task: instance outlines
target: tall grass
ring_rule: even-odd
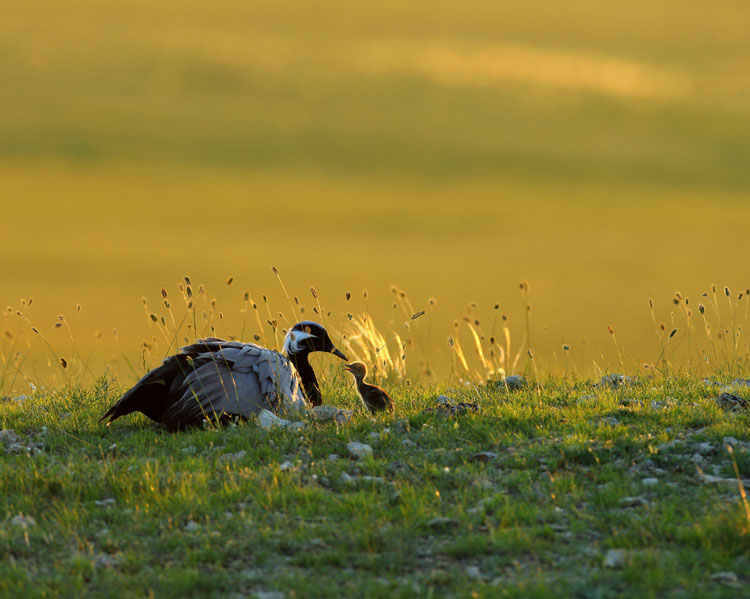
[[[333,312],[314,286],[306,294],[290,295],[277,268],[271,267],[286,300],[286,306],[272,306],[268,294],[238,290],[231,276],[214,297],[202,283],[194,284],[189,276],[141,300],[145,323],[140,347],[122,347],[117,360],[102,365],[95,342],[103,336],[98,331],[92,344],[77,337],[76,324],[82,313],[79,303],[73,320],[60,313],[53,323],[40,323],[33,317],[33,299],[20,299],[18,308],[8,306],[3,314],[0,348],[0,392],[5,395],[89,384],[103,375],[129,383],[193,340],[210,336],[253,342],[279,350],[286,331],[298,320],[311,319],[324,324],[336,344],[351,358],[366,363],[375,381],[382,383],[484,383],[520,373],[538,382],[548,375],[578,376],[574,345],[562,343],[563,361],[536,351],[529,283],[520,283],[521,322],[513,323],[499,303],[486,307],[469,301],[464,314],[454,320],[451,329],[440,336],[448,342],[436,341],[432,318],[439,306],[434,296],[423,301],[412,300],[406,291],[393,285],[390,320],[378,322],[369,309],[371,300],[366,289],[360,296],[345,291],[345,310]],[[745,332],[748,318],[748,290],[734,296],[729,288],[712,285],[697,305],[679,291],[674,294],[671,311],[660,310],[653,299],[649,299],[649,311],[655,334],[655,346],[639,348],[638,356],[653,356],[640,364],[621,347],[611,326],[607,328],[616,350],[617,362],[613,369],[604,361],[594,366],[600,371],[667,377],[671,375],[714,376],[726,381],[749,374],[750,350]],[[314,358],[323,380],[342,376],[323,356]]]

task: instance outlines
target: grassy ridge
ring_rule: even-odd
[[[396,416],[372,420],[359,413],[345,426],[309,423],[303,431],[264,430],[251,423],[225,429],[164,434],[138,415],[103,429],[95,420],[117,395],[105,385],[0,404],[0,425],[19,434],[21,447],[0,460],[0,592],[2,596],[323,597],[435,596],[440,597],[541,597],[561,594],[580,597],[738,597],[747,586],[750,523],[741,502],[732,462],[723,444],[732,442],[740,477],[750,478],[748,413],[724,413],[713,400],[716,390],[689,380],[669,380],[616,389],[549,381],[542,391],[448,391],[454,398],[478,402],[482,412],[453,419],[421,411],[432,404],[437,391],[405,387],[392,390],[398,404]],[[355,408],[351,392],[341,384],[324,392],[329,403]],[[352,439],[371,444],[374,455],[361,461],[349,457],[346,445]],[[603,565],[610,549],[625,549],[624,561]],[[702,474],[735,480],[729,483],[705,483]]]

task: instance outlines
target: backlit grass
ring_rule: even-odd
[[[456,419],[422,413],[442,388],[393,387],[398,413],[373,419],[359,411],[352,422],[343,426],[309,423],[303,431],[263,430],[253,423],[222,429],[165,434],[136,414],[105,428],[96,421],[118,394],[103,381],[95,388],[0,404],[0,425],[17,433],[21,446],[0,460],[0,592],[4,596],[237,596],[276,591],[283,597],[467,596],[547,597],[550,593],[606,597],[733,597],[746,582],[750,529],[731,458],[724,445],[731,442],[740,477],[750,478],[747,413],[724,413],[713,400],[715,390],[685,379],[613,389],[548,381],[541,395],[534,388],[509,394],[494,386],[471,391],[447,390],[454,398],[478,402],[481,413]],[[360,410],[352,390],[341,384],[324,389],[325,402]],[[358,461],[350,458],[345,445],[350,439],[372,444],[373,457]],[[613,568],[603,565],[609,549],[624,549],[626,559]],[[728,482],[705,483],[703,473]],[[734,572],[738,578],[722,578],[721,572]]]

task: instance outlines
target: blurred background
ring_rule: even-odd
[[[293,321],[292,307],[270,266],[277,266],[288,293],[311,311],[313,285],[333,330],[345,314],[367,312],[382,329],[402,327],[409,309],[394,304],[393,284],[406,293],[413,309],[429,311],[412,325],[431,348],[438,379],[450,363],[449,335],[466,336],[463,317],[480,322],[485,337],[504,321],[518,350],[528,332],[540,369],[560,371],[563,343],[580,374],[626,367],[635,371],[661,352],[659,325],[679,326],[673,292],[696,299],[714,283],[736,294],[750,284],[747,268],[750,208],[750,10],[745,0],[706,3],[695,0],[526,2],[383,1],[378,3],[127,0],[53,2],[8,0],[0,20],[0,177],[1,202],[0,301],[11,307],[0,324],[4,364],[25,360],[24,372],[36,372],[59,355],[77,356],[91,373],[126,359],[121,379],[131,383],[147,363],[141,343],[156,336],[148,314],[161,306],[161,287],[173,295],[186,274],[225,304],[217,334],[254,333],[240,328],[244,290],[256,301],[265,293],[274,314]],[[529,281],[530,325],[519,282]],[[654,297],[656,324],[648,310]]]

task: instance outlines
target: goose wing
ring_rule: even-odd
[[[298,375],[286,357],[274,351],[251,344],[224,341],[216,339],[207,339],[181,349],[188,356],[186,373],[177,391],[179,395],[162,416],[161,420],[169,429],[198,423],[214,414],[247,418],[265,409],[275,411],[282,405],[289,407],[304,407],[305,401]]]
[[[172,430],[198,424],[205,418],[237,416],[247,418],[265,408],[274,411],[282,405],[288,407],[304,407],[306,400],[297,374],[289,360],[278,352],[247,343],[233,342],[209,337],[182,348],[181,353],[166,359],[163,365],[148,373],[109,410],[103,418],[110,416],[112,420],[122,415],[138,410]]]

